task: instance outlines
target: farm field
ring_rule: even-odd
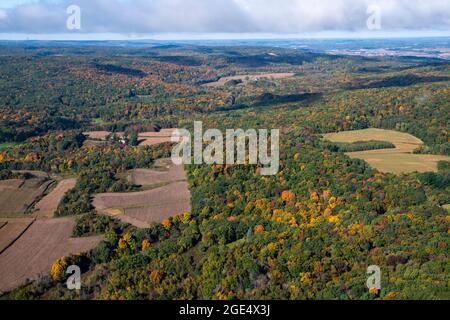
[[[333,142],[352,143],[360,141],[367,141],[374,140],[392,142],[397,147],[394,149],[385,149],[346,153],[348,156],[366,161],[373,167],[382,172],[399,174],[413,172],[424,172],[437,171],[437,163],[440,161],[449,161],[450,157],[437,155],[413,154],[412,152],[424,144],[421,140],[409,134],[395,131],[379,129],[367,129],[363,130],[349,131],[335,133],[331,133],[324,135],[325,139]]]
[[[138,134],[138,138],[140,146],[151,146],[160,144],[168,142],[171,142],[172,133],[177,129],[173,128],[169,129],[162,129],[158,132],[143,132]],[[107,139],[114,133],[107,131],[91,131],[82,133],[88,138],[84,143],[84,147],[96,147],[104,145],[107,143]],[[125,136],[123,132],[119,132],[115,133],[117,137],[121,138]]]
[[[35,208],[34,215],[38,218],[52,218],[59,204],[66,192],[75,187],[76,183],[76,179],[65,179],[58,183],[56,187],[47,195],[38,202]]]
[[[174,129],[163,129],[159,132],[146,132],[138,134],[139,144],[142,146],[149,146],[156,145],[164,143],[171,142],[171,140],[172,134],[178,129],[172,128]]]
[[[121,213],[114,216],[120,219],[122,215],[150,224],[156,222],[160,222],[165,219],[186,212],[190,212],[190,197],[186,180],[173,183],[157,188],[142,192],[126,193],[108,193],[96,195],[93,202],[95,208],[102,213],[111,213],[111,210],[115,210]]]
[[[36,200],[44,194],[52,184],[54,181],[43,178],[34,178],[26,180],[16,179],[0,181],[0,217],[15,217],[23,214],[34,204]]]
[[[0,220],[0,254],[20,237],[35,220],[32,218],[17,218],[15,219],[4,219]]]
[[[110,138],[113,134],[112,132],[108,131],[89,131],[87,132],[83,132],[83,134],[88,138],[84,141],[83,146],[86,147],[97,147],[104,146],[108,144],[108,138]],[[115,133],[117,137],[121,138],[121,137],[125,136],[123,132],[117,132],[119,133]]]
[[[71,238],[72,231],[75,224],[74,220],[70,218],[58,219],[39,220],[33,223],[27,231],[6,250],[0,254],[0,292],[6,292],[24,283],[29,279],[35,279],[44,274],[48,273],[52,264],[55,260],[68,255],[81,253],[93,249],[103,239],[102,236],[82,238]]]
[[[84,134],[88,139],[95,140],[104,140],[108,138],[112,133],[108,131],[92,131],[88,132],[83,132],[83,136]]]
[[[153,169],[138,169],[132,170],[129,174],[129,178],[132,183],[136,185],[145,186],[149,186],[185,180],[183,167],[180,166],[171,165],[167,167],[161,167]],[[162,162],[161,165],[165,165]],[[162,171],[165,169],[167,171]]]
[[[227,82],[234,80],[239,80],[243,82],[239,85],[244,85],[251,81],[256,81],[262,79],[282,79],[292,77],[296,74],[294,73],[264,73],[266,74],[262,74],[252,75],[250,74],[225,77],[220,78],[218,81],[214,82],[207,83],[202,86],[207,87],[220,87],[224,86]]]
[[[190,205],[190,195],[183,166],[177,166],[172,164],[167,160],[157,162],[154,169],[137,169],[130,172],[130,178],[134,184],[152,189],[146,191],[129,193],[108,193],[95,195],[93,203],[94,207],[101,213],[113,216],[141,228],[155,222],[161,222],[162,220],[191,210]]]

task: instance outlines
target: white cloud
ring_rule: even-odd
[[[7,12],[4,10],[0,9],[0,21],[2,20],[6,20],[7,18]]]
[[[365,31],[368,16],[366,12],[368,5],[375,4],[380,6],[382,14],[382,27],[383,31],[396,30],[450,30],[450,0],[240,0],[71,0],[61,0],[56,2],[42,1],[32,4],[23,4],[11,9],[0,10],[0,32],[55,33],[65,33],[66,7],[72,4],[80,5],[82,12],[82,31],[89,33],[162,33],[166,32],[177,33],[184,32],[197,33],[296,33],[330,31]],[[8,23],[1,23],[7,17]]]

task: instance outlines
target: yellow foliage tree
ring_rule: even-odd
[[[281,196],[282,200],[286,202],[289,201],[293,200],[295,196],[295,194],[291,191],[283,191]]]
[[[150,274],[150,279],[153,284],[159,284],[161,280],[161,275],[159,270],[153,270]]]
[[[370,288],[369,291],[369,293],[376,295],[379,293],[379,289],[375,288]]]
[[[315,202],[319,201],[319,196],[317,192],[311,192],[310,196],[310,200],[314,201]]]
[[[254,229],[254,233],[256,234],[260,234],[264,233],[265,229],[264,226],[260,225],[257,225]]]
[[[304,273],[301,273],[300,276],[300,280],[303,285],[311,285],[312,283],[311,276],[312,275],[308,272]]]
[[[51,278],[55,281],[60,281],[62,277],[63,273],[66,269],[68,265],[66,260],[65,257],[62,257],[54,262],[51,269]]]
[[[179,221],[183,224],[189,224],[192,218],[190,213],[188,212],[182,214],[178,217],[179,219]]]
[[[329,205],[332,209],[336,207],[337,203],[337,201],[336,197],[331,197],[328,202]]]
[[[143,252],[151,246],[151,242],[147,239],[144,239],[142,242],[141,248],[142,246],[142,252]]]
[[[164,219],[162,222],[162,224],[164,228],[164,229],[169,230],[170,230],[172,224],[171,223],[169,219]]]

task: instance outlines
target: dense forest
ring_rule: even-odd
[[[7,297],[17,299],[418,299],[450,299],[449,276],[450,214],[445,208],[450,202],[450,164],[442,160],[437,172],[395,175],[378,171],[363,161],[349,158],[345,152],[395,148],[389,141],[373,141],[350,144],[325,142],[321,135],[325,133],[370,128],[389,129],[409,133],[424,141],[424,146],[414,152],[425,154],[450,155],[449,117],[450,63],[423,59],[367,58],[325,55],[302,50],[262,47],[157,46],[148,48],[23,46],[0,46],[0,180],[18,177],[15,170],[43,170],[55,176],[77,176],[77,185],[63,197],[56,216],[77,216],[74,237],[104,234],[105,240],[93,251],[63,258],[55,262],[48,275],[11,292]],[[277,175],[267,177],[259,175],[259,165],[193,165],[185,167],[192,196],[192,210],[145,229],[138,229],[109,217],[97,215],[90,201],[95,193],[136,191],[140,188],[123,178],[123,173],[133,168],[148,168],[158,159],[170,157],[171,143],[142,147],[133,143],[114,140],[102,145],[86,146],[84,131],[95,130],[123,132],[130,137],[151,128],[192,128],[193,120],[202,121],[207,128],[279,128],[281,132],[281,168]],[[203,86],[228,75],[293,72],[293,77],[243,82],[231,81],[220,87]],[[67,291],[65,269],[72,264],[82,266],[83,286],[79,291]],[[368,265],[379,265],[382,270],[382,290],[369,291],[366,286]]]

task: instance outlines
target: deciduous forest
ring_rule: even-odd
[[[436,59],[383,57],[369,58],[322,54],[306,50],[267,47],[174,45],[142,47],[52,45],[0,45],[0,182],[34,179],[33,172],[46,172],[53,181],[75,177],[76,185],[63,196],[54,215],[58,219],[75,218],[72,238],[103,236],[102,241],[92,250],[60,257],[44,275],[2,294],[12,299],[370,299],[449,299],[450,163],[440,159],[434,171],[384,172],[347,153],[396,149],[395,144],[385,139],[340,143],[328,141],[322,136],[328,133],[376,128],[406,133],[423,141],[413,155],[450,156],[449,116],[450,62]],[[145,186],[135,184],[128,176],[131,170],[152,168],[158,160],[170,157],[173,144],[169,142],[147,146],[139,145],[139,134],[171,128],[192,128],[193,121],[203,121],[204,128],[280,129],[280,171],[274,176],[260,176],[261,165],[189,165],[184,168],[191,197],[191,212],[173,212],[173,216],[142,229],[110,215],[99,215],[92,201],[96,194],[146,192]],[[70,291],[65,286],[67,267],[74,264],[82,267],[82,290]],[[382,290],[368,290],[366,268],[377,264],[382,271]],[[108,138],[91,139],[85,132],[109,132]],[[223,77],[247,76],[218,85],[208,85]],[[290,76],[254,78],[255,75],[283,73]]]

